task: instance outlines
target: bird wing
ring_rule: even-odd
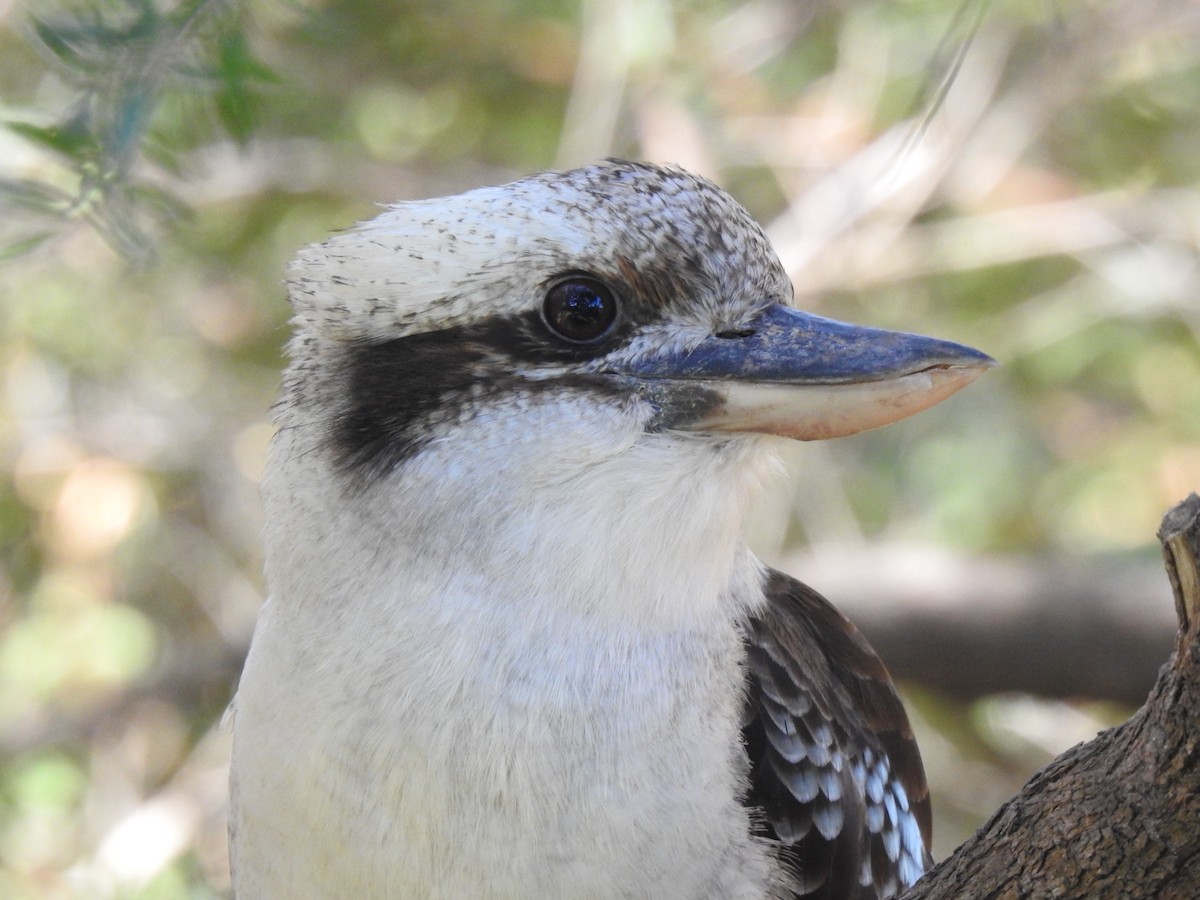
[[[751,771],[745,803],[752,808],[756,833],[777,845],[779,859],[801,898],[883,898],[893,896],[915,881],[930,863],[931,810],[923,767],[907,716],[885,667],[858,630],[818,593],[785,574],[769,569],[764,585],[768,600],[763,612],[746,623],[747,690],[742,731]]]

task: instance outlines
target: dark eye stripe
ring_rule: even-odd
[[[422,440],[418,423],[433,424],[452,398],[466,394],[474,380],[472,369],[480,360],[482,354],[443,332],[373,343],[358,343],[347,347],[342,376],[343,401],[332,425],[332,444],[338,462],[348,471],[383,474],[419,450]]]
[[[570,374],[549,379],[529,379],[520,374],[521,369],[582,362],[609,352],[628,340],[628,333],[599,347],[582,347],[551,338],[537,310],[512,316],[493,317],[467,325],[377,342],[357,342],[346,346],[339,376],[342,401],[330,424],[330,445],[337,463],[345,471],[367,481],[386,474],[415,454],[448,423],[457,422],[505,393],[572,389],[612,395],[614,387],[603,379],[583,374]]]
[[[512,316],[492,317],[452,331],[460,331],[465,339],[483,345],[494,355],[525,366],[552,365],[583,362],[603,356],[626,344],[632,335],[633,325],[628,319],[619,322],[602,342],[596,343],[579,343],[563,339],[548,329],[539,311],[534,310]]]

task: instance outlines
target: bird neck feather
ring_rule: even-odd
[[[697,437],[645,433],[624,420],[621,411],[568,395],[556,403],[546,399],[475,419],[368,486],[349,486],[326,451],[312,444],[313,429],[285,426],[277,436],[265,481],[267,572],[272,594],[286,602],[332,605],[416,602],[417,596],[440,595],[447,604],[470,583],[498,603],[540,605],[645,628],[684,628],[729,606],[731,588],[739,579],[740,535],[747,502],[766,456],[758,439],[736,438],[722,445]]]

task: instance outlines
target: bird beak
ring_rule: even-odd
[[[764,433],[808,441],[837,437],[887,425],[930,407],[968,384],[997,362],[983,352],[948,341],[843,323],[775,304],[741,327],[710,336],[689,351],[646,358],[622,373],[637,378],[645,395],[662,409],[661,426],[675,430]]]

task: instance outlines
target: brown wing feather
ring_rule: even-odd
[[[797,898],[889,898],[911,884],[930,863],[931,812],[924,771],[908,719],[885,667],[858,630],[819,594],[787,575],[769,569],[764,585],[768,600],[765,610],[746,624],[748,688],[743,733],[750,764],[750,785],[745,802],[755,810],[759,835],[778,843],[783,866],[795,880]]]

